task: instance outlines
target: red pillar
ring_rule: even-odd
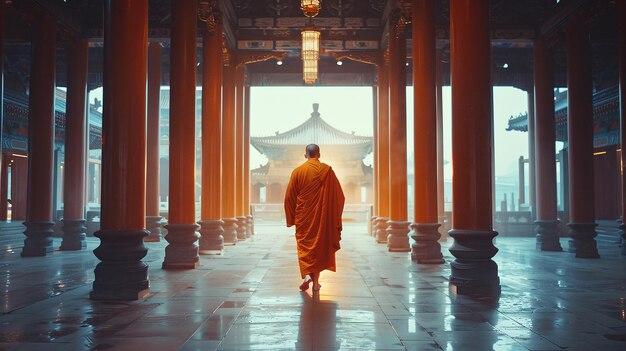
[[[378,105],[379,109],[378,120],[378,172],[379,185],[378,186],[378,201],[379,205],[378,214],[376,221],[376,233],[375,237],[377,243],[387,243],[387,234],[386,230],[389,217],[389,68],[387,64],[378,68]]]
[[[172,21],[171,25],[170,112],[170,154],[169,187],[168,233],[165,238],[169,244],[166,248],[166,253],[162,268],[167,269],[189,269],[196,268],[199,263],[198,231],[199,227],[196,223],[195,204],[195,167],[196,81],[196,32],[197,0],[180,0],[171,5]]]
[[[244,214],[246,217],[246,238],[254,235],[253,218],[250,207],[251,206],[250,199],[250,139],[250,85],[246,83],[244,91],[244,151],[243,163],[244,169]]]
[[[244,209],[244,178],[243,174],[244,136],[244,105],[245,99],[244,95],[245,87],[245,64],[239,64],[236,68],[236,85],[235,128],[235,195],[237,226],[237,239],[241,241],[246,239],[247,218]]]
[[[451,264],[450,285],[456,293],[464,295],[495,296],[499,295],[500,289],[497,265],[491,258],[498,252],[492,241],[497,234],[492,228],[492,106],[490,74],[490,57],[489,0],[456,0],[450,3],[451,23],[451,71],[452,93],[452,125],[453,203],[452,220],[453,228],[449,233],[455,240],[449,251],[457,258]]]
[[[372,215],[370,223],[368,223],[370,235],[375,236],[376,231],[375,227],[379,209],[378,199],[379,199],[378,189],[379,181],[378,172],[379,162],[378,158],[379,154],[378,147],[379,138],[378,133],[378,121],[379,117],[378,106],[378,87],[374,85],[372,90],[373,96],[373,179],[372,183],[373,197]]]
[[[7,182],[6,178],[7,174],[3,150],[3,136],[4,124],[3,115],[4,105],[3,101],[4,91],[4,58],[3,54],[4,44],[4,36],[5,28],[4,23],[5,3],[0,0],[0,188],[7,187],[3,184]],[[0,195],[0,221],[7,221],[7,194],[5,191],[4,195]]]
[[[144,239],[148,242],[157,242],[161,241],[162,235],[161,225],[159,188],[160,176],[160,97],[161,81],[162,45],[160,42],[151,42],[148,48],[148,64],[147,133],[147,153],[146,176],[146,228],[151,234]]]
[[[406,106],[406,20],[399,10],[391,15],[389,42],[390,57],[389,74],[389,106],[390,110],[389,119],[389,197],[389,218],[387,231],[388,235],[387,240],[388,250],[394,252],[403,252],[410,251],[408,236],[409,226],[407,211],[408,204],[407,191]]]
[[[618,3],[619,9],[618,15],[619,29],[619,76],[620,118],[621,144],[622,151],[621,154],[621,158],[622,194],[622,221],[626,220],[626,134],[626,52],[626,3],[622,1]],[[623,223],[621,227],[623,241],[626,241],[626,230]],[[626,255],[626,245],[622,245],[621,255]]]
[[[446,221],[445,208],[445,193],[444,170],[444,151],[443,144],[444,142],[443,125],[443,64],[441,61],[441,53],[438,51],[436,62],[436,77],[437,81],[436,92],[437,107],[436,105],[437,121],[437,167],[438,217],[438,223],[443,225]],[[446,230],[444,227],[444,240],[447,240]]]
[[[439,226],[437,208],[437,75],[436,62],[437,58],[435,24],[436,17],[434,0],[413,0],[412,9],[413,59],[414,109],[414,163],[414,222],[411,226],[412,230],[412,237],[415,241],[411,247],[412,253],[411,258],[419,263],[439,264],[444,262],[438,240],[441,236],[438,231]]]
[[[527,91],[528,113],[528,139],[529,145],[528,149],[529,155],[528,161],[529,167],[529,177],[528,181],[529,187],[529,194],[528,198],[532,220],[536,219],[536,161],[535,154],[536,156],[535,145],[536,133],[535,120],[534,95],[532,91]]]
[[[536,246],[538,250],[547,251],[562,251],[558,236],[559,224],[557,217],[556,163],[555,148],[556,135],[554,97],[554,87],[553,83],[554,71],[552,53],[543,40],[536,40],[534,44],[534,67],[535,131],[535,171],[537,175],[536,180],[536,211],[537,217],[535,229],[537,241]]]
[[[580,258],[599,258],[595,238],[597,234],[595,230],[594,189],[593,159],[593,118],[591,45],[587,28],[580,18],[572,18],[567,27],[567,69],[568,91],[568,141],[570,214],[569,233],[570,238],[568,250]]]
[[[26,219],[27,213],[28,173],[28,160],[26,155],[18,154],[14,154],[6,161],[10,162],[11,172],[10,180],[11,182],[11,221],[22,220]]]
[[[224,243],[230,245],[235,245],[237,242],[237,221],[236,216],[235,187],[235,127],[235,69],[232,62],[224,68],[223,97],[222,134],[222,213],[224,224]]]
[[[71,43],[68,52],[68,76],[66,122],[65,145],[65,167],[63,191],[64,205],[63,228],[63,239],[60,250],[80,250],[86,248],[86,222],[84,217],[85,205],[85,181],[86,145],[87,111],[86,107],[87,95],[88,60],[88,44],[86,40],[79,39]]]
[[[101,239],[101,244],[93,252],[102,262],[95,268],[95,279],[90,297],[97,300],[135,300],[146,296],[149,287],[148,266],[140,260],[148,253],[142,239],[149,234],[145,229],[145,195],[146,99],[148,0],[135,0],[131,2],[120,0],[107,0],[104,9],[104,67],[102,176],[101,229],[94,234]]]
[[[221,185],[222,168],[221,164],[222,124],[222,30],[220,23],[216,23],[215,27],[205,26],[203,32],[203,48],[202,53],[203,57],[202,94],[202,169],[201,224],[200,252],[205,253],[216,253],[221,254],[224,247],[223,226],[221,207],[222,192]]]
[[[29,145],[27,209],[25,239],[21,256],[43,256],[52,251],[52,228],[54,224],[52,214],[53,172],[54,124],[56,45],[56,24],[54,19],[47,15],[42,15],[36,22],[33,35],[33,54],[31,64],[31,79],[30,88],[28,141]]]

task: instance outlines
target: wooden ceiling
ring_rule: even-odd
[[[491,0],[492,62],[494,66],[494,85],[511,85],[526,89],[532,87],[532,43],[537,37],[549,38],[556,49],[555,58],[557,69],[555,80],[557,86],[565,86],[565,58],[563,29],[569,16],[583,13],[591,30],[591,37],[594,48],[594,83],[598,88],[616,83],[617,23],[616,0]],[[300,30],[311,23],[303,16],[298,0],[218,0],[222,11],[228,47],[232,50],[251,53],[263,51],[285,52],[287,57],[281,67],[273,61],[249,65],[249,80],[252,85],[300,85]],[[375,70],[373,66],[348,60],[341,66],[336,65],[334,55],[348,53],[369,53],[384,50],[387,45],[387,19],[391,11],[397,7],[408,10],[411,0],[322,0],[322,10],[312,24],[322,32],[322,57],[320,63],[321,85],[375,85]],[[101,85],[102,49],[102,20],[103,0],[1,0],[8,4],[6,31],[6,76],[27,83],[30,57],[30,32],[35,12],[44,11],[56,16],[59,24],[58,85],[63,86],[65,78],[64,38],[76,35],[89,38],[92,46],[90,60],[90,87]],[[164,83],[168,82],[170,9],[173,0],[149,0],[149,39],[165,42]],[[437,42],[444,65],[449,62],[449,0],[438,0],[437,5]],[[406,61],[410,62],[412,43],[409,30]],[[202,22],[199,21],[198,42],[201,46]],[[213,0],[198,0],[201,5]],[[450,80],[445,72],[445,83]]]

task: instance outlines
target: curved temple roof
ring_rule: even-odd
[[[593,96],[594,143],[594,147],[603,147],[609,145],[617,145],[620,143],[619,138],[619,105],[618,86],[612,86],[612,87],[595,92]],[[568,113],[567,92],[555,92],[555,107],[556,141],[567,142],[567,115]],[[507,131],[515,131],[528,132],[528,113],[523,113],[517,116],[511,116],[508,121]]]
[[[337,145],[359,145],[371,147],[374,138],[367,136],[359,136],[341,131],[333,127],[321,118],[319,111],[319,104],[315,103],[313,106],[313,111],[310,118],[300,125],[286,132],[277,134],[273,136],[259,137],[251,137],[251,144],[261,152],[263,153],[263,149],[264,145],[270,146],[281,145],[305,145],[313,143],[320,145],[330,146]]]
[[[278,133],[272,136],[258,137],[250,137],[250,144],[261,153],[272,159],[284,158],[286,149],[295,146],[299,148],[309,144],[314,143],[324,147],[341,147],[343,150],[350,151],[362,158],[372,151],[373,137],[369,136],[361,136],[344,132],[333,127],[321,118],[319,111],[319,104],[315,103],[310,118],[300,125],[284,133]]]

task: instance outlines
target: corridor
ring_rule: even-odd
[[[600,247],[601,260],[575,259],[571,253],[536,252],[534,238],[497,238],[498,254],[495,258],[500,270],[502,296],[495,305],[454,297],[448,289],[449,263],[453,258],[447,250],[451,240],[442,245],[446,264],[431,266],[413,264],[408,253],[390,253],[365,233],[363,225],[349,224],[344,227],[342,249],[338,253],[338,273],[322,273],[320,296],[300,292],[295,243],[291,230],[277,224],[258,221],[254,238],[226,248],[224,256],[201,256],[201,266],[195,270],[179,271],[161,270],[165,243],[147,243],[151,285],[149,298],[135,302],[101,302],[89,300],[94,266],[98,261],[91,252],[99,242],[94,238],[88,238],[88,250],[80,252],[55,252],[47,257],[21,258],[17,248],[5,247],[0,255],[2,298],[0,322],[0,350],[146,350],[447,350],[626,350],[626,256],[620,256],[617,247]]]

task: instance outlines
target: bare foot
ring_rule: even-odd
[[[304,279],[302,283],[300,284],[299,288],[301,291],[305,291],[308,290],[309,286],[309,285],[312,281],[312,279],[307,275]]]
[[[322,286],[319,283],[317,284],[314,283],[313,286],[313,291],[319,291]]]

